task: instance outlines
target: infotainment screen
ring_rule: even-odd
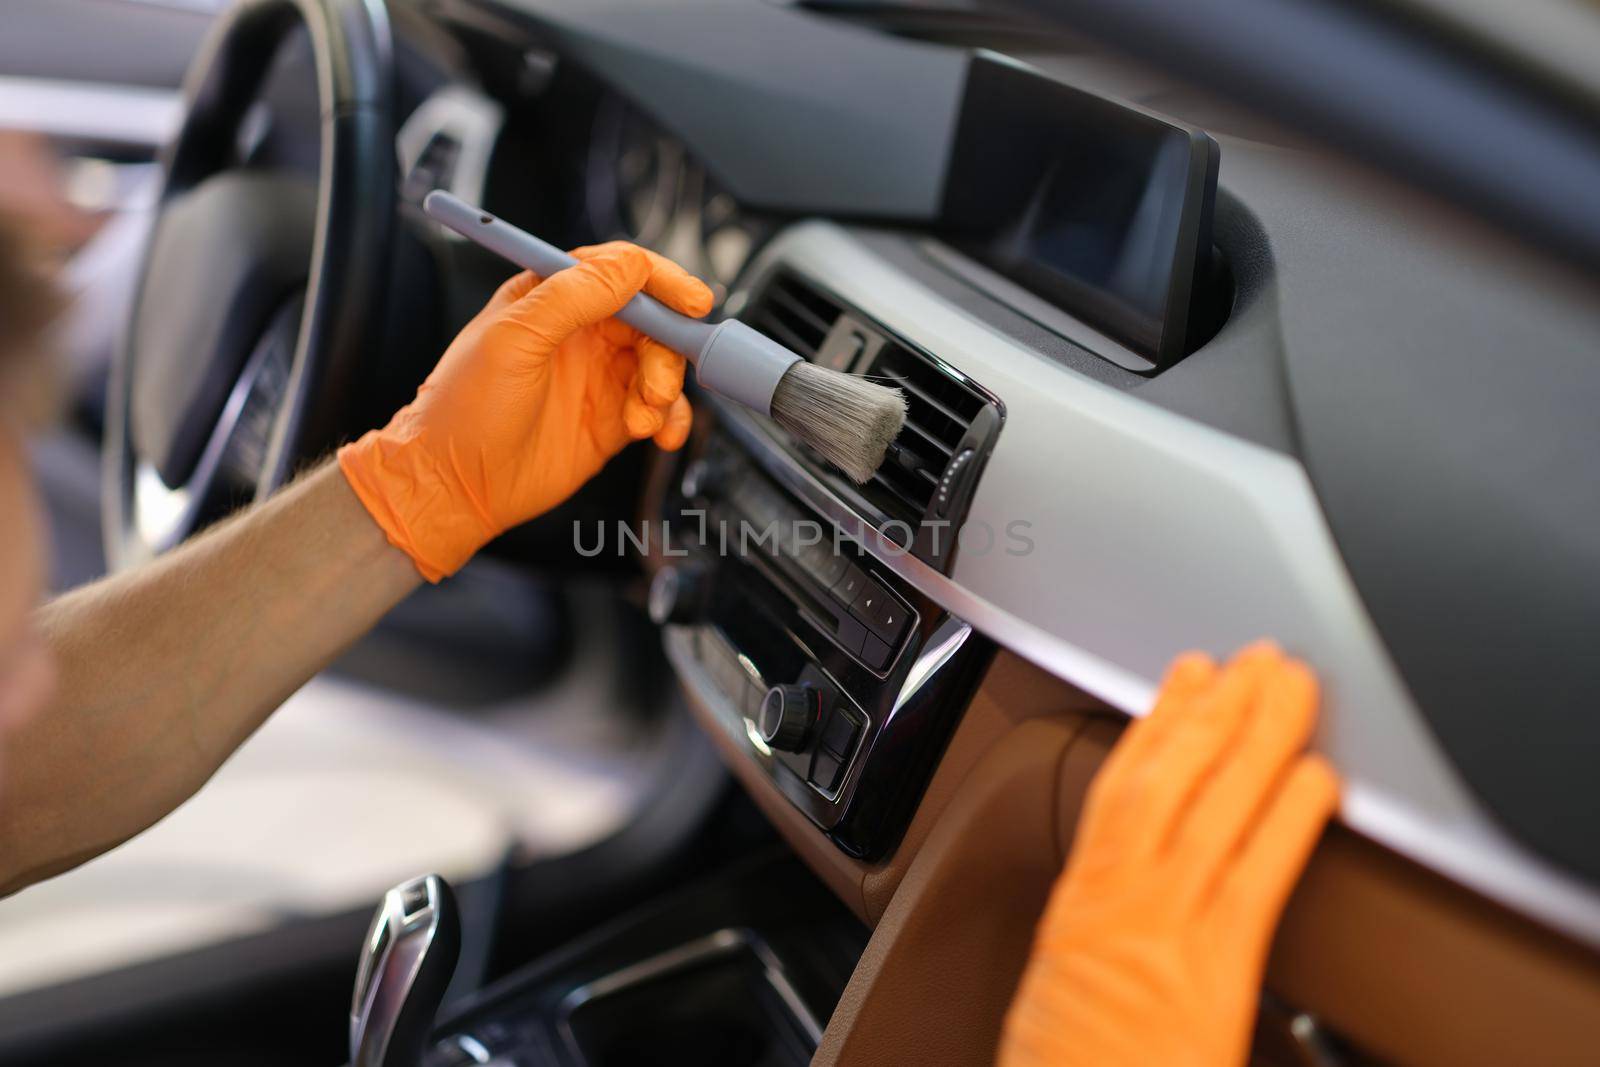
[[[975,258],[1140,356],[1133,369],[1159,369],[1185,354],[1194,308],[1208,275],[1218,150],[1210,136],[1129,106],[1051,80],[1029,68],[983,53],[973,59],[946,186],[944,221],[956,243]]]

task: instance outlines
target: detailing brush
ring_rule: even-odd
[[[644,293],[636,294],[616,317],[684,356],[695,368],[698,382],[708,390],[769,417],[860,484],[870,480],[904,423],[907,402],[902,392],[850,374],[819,367],[734,318],[713,325],[677,313]],[[442,190],[426,196],[423,211],[437,222],[518,265],[544,277],[578,263],[562,251]]]

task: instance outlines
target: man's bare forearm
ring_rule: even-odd
[[[10,892],[92,857],[154,823],[194,793],[279,704],[376,622],[421,581],[412,561],[388,542],[331,463],[297,482],[265,504],[144,568],[117,575],[59,598],[40,610],[39,626],[56,653],[62,687],[52,706],[15,739],[0,788],[0,893]]]

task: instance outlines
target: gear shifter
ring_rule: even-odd
[[[350,1018],[350,1067],[419,1067],[425,1044],[460,952],[461,934],[456,902],[448,884],[437,875],[424,875],[388,890],[377,911],[363,947],[355,985]]]

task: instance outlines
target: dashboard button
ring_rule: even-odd
[[[839,758],[823,749],[816,754],[812,768],[811,781],[825,792],[832,792],[837,789],[842,778],[845,765]]]
[[[859,731],[859,725],[841,710],[834,710],[822,732],[821,743],[825,748],[842,757],[848,759],[854,749],[855,741]]]
[[[822,585],[829,588],[841,578],[849,566],[848,561],[830,546],[825,548],[823,554],[819,559],[819,564],[815,572]]]
[[[839,644],[855,657],[861,657],[864,641],[871,637],[863,623],[841,610],[836,622],[835,636]]]
[[[908,613],[895,597],[877,583],[869,581],[850,604],[851,613],[867,625],[868,629],[886,643],[892,645],[898,644],[906,629]]]
[[[850,605],[861,591],[868,584],[868,579],[864,572],[854,565],[847,564],[844,572],[832,587],[832,592],[835,598],[845,605]]]
[[[803,548],[798,558],[804,569],[820,583],[823,588],[830,588],[843,576],[849,564],[843,556],[835,552],[833,545],[825,539],[823,542]]]
[[[867,634],[864,640],[861,655],[862,660],[871,668],[879,671],[884,670],[893,659],[893,649],[887,644],[872,634]]]

